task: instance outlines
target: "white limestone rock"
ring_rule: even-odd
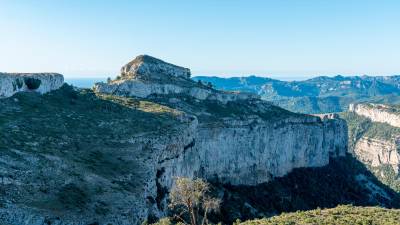
[[[386,123],[392,126],[396,127],[400,127],[400,114],[399,109],[394,108],[390,106],[381,104],[375,104],[369,103],[371,104],[350,104],[349,107],[349,111],[368,118],[372,121],[377,122]]]
[[[354,148],[354,152],[361,161],[373,167],[378,167],[382,165],[390,165],[397,174],[399,172],[400,164],[400,155],[398,151],[400,148],[400,137],[394,138],[390,140],[381,140],[376,138],[364,137],[357,142]]]
[[[163,61],[159,59],[146,55],[140,55],[130,62],[121,68],[121,73],[123,76],[139,78],[154,78],[156,79],[161,77],[159,76],[171,76],[178,77],[186,79],[190,78],[191,73],[189,69],[171,64]]]
[[[13,95],[18,92],[25,91],[32,91],[37,92],[43,94],[59,88],[63,85],[64,79],[61,74],[51,73],[0,73],[0,98],[4,98],[9,97]]]
[[[93,88],[96,92],[103,93],[144,98],[154,95],[183,94],[202,100],[208,99],[211,100],[216,100],[225,103],[231,101],[251,99],[259,99],[259,96],[251,93],[239,93],[218,91],[207,86],[196,82],[190,79],[190,70],[186,68],[170,64],[150,56],[143,55],[137,57],[121,69],[121,74],[120,78],[108,83],[96,83]]]
[[[198,176],[208,179],[214,179],[224,183],[229,183],[235,185],[255,185],[269,181],[275,177],[281,177],[291,172],[294,168],[307,167],[320,167],[328,164],[330,157],[344,156],[347,151],[347,141],[346,122],[339,120],[320,121],[317,117],[289,117],[283,120],[265,121],[258,118],[250,118],[242,120],[229,119],[225,122],[226,126],[216,126],[212,124],[201,124],[196,128],[191,147],[179,154],[162,156],[163,158],[172,160],[162,160],[159,167],[164,168],[164,180],[166,187],[172,184],[172,177],[179,176],[193,177]]]

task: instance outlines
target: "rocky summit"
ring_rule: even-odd
[[[203,100],[216,100],[220,102],[225,103],[229,101],[242,100],[253,98],[259,98],[257,95],[249,93],[238,93],[217,91],[209,86],[204,85],[200,82],[195,82],[190,79],[190,71],[189,69],[167,63],[159,59],[145,55],[137,57],[126,65],[121,70],[121,75],[109,83],[98,83],[94,86],[94,90],[98,92],[118,95],[123,96],[138,97],[145,98],[150,96],[159,95],[180,94],[190,96],[196,99]]]
[[[168,194],[174,182],[173,178],[178,176],[203,178],[218,185],[228,185],[225,190],[242,190],[242,186],[252,189],[281,178],[300,168],[318,168],[328,166],[332,160],[338,160],[346,155],[348,139],[346,122],[334,115],[317,116],[293,113],[248,94],[215,90],[212,86],[191,80],[189,70],[148,56],[140,56],[122,68],[122,74],[110,82],[96,84],[93,90],[73,88],[67,85],[43,95],[31,91],[19,92],[11,97],[0,99],[1,198],[0,219],[8,225],[33,225],[54,224],[61,225],[102,224],[138,224],[165,216],[168,210]],[[384,199],[390,202],[390,195],[383,190],[367,199]],[[293,191],[300,187],[293,181]],[[350,183],[355,190],[359,190],[357,184]],[[249,208],[253,202],[246,202]],[[301,180],[297,174],[295,180]],[[227,193],[227,202],[231,199]]]
[[[124,77],[142,78],[144,79],[148,78],[155,79],[159,79],[163,77],[174,77],[186,79],[190,78],[191,73],[189,69],[181,67],[168,63],[156,58],[146,55],[140,55],[130,62],[121,68],[121,75]]]

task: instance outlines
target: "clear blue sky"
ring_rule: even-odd
[[[203,0],[199,1],[179,0],[106,1],[74,0],[0,0],[0,71],[9,72],[33,72],[50,71],[59,72],[69,76],[111,76],[116,74],[121,66],[139,54],[149,54],[173,63],[191,68],[194,74],[231,75],[255,74],[269,76],[309,76],[313,75],[358,74],[387,75],[400,73],[400,1],[396,0],[258,0]]]

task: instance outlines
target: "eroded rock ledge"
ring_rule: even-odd
[[[61,74],[53,73],[0,73],[0,98],[10,97],[16,93],[23,91],[31,91],[38,92],[42,94],[58,89],[62,86],[64,82],[64,78]]]

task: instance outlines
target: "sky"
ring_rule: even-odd
[[[340,74],[347,75],[387,75],[400,74],[400,1],[396,0],[254,0],[203,0],[199,1],[179,0],[110,0],[0,0],[0,72],[59,72],[68,77],[84,78],[114,76],[118,74],[119,68],[139,54],[148,54],[172,63],[190,68],[195,75],[244,76],[252,74],[277,78],[282,77],[297,77]]]

